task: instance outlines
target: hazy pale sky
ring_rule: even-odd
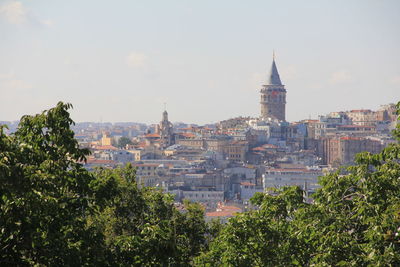
[[[364,108],[376,109],[382,104],[397,102],[400,98],[400,1],[370,0],[259,1],[209,0],[194,1],[174,0],[113,1],[93,0],[36,0],[16,1],[0,0],[0,120],[17,120],[24,114],[34,114],[51,107],[61,100],[75,105],[71,115],[75,121],[131,121],[153,123],[160,121],[164,102],[166,102],[170,120],[204,124],[238,116],[260,116],[259,89],[266,80],[271,64],[273,48],[275,49],[277,66],[287,90],[287,120],[294,121],[334,111]]]

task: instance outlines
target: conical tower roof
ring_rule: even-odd
[[[270,74],[267,81],[268,85],[282,85],[278,71],[276,65],[275,60],[274,58],[272,64]]]

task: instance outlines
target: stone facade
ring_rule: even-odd
[[[357,153],[364,152],[369,152],[375,154],[380,152],[385,146],[379,141],[366,138],[356,137],[351,137],[345,136],[343,137],[338,137],[322,138],[317,141],[316,153],[322,158],[323,163],[332,166],[336,167],[340,166],[354,163],[354,158]]]
[[[348,112],[347,111],[347,116],[352,120],[352,124],[356,125],[365,126],[365,125],[370,126],[375,125],[377,120],[377,113],[373,111],[369,110],[352,110]]]
[[[223,151],[225,156],[227,160],[238,162],[244,162],[246,159],[246,152],[247,154],[249,148],[248,146],[248,142],[246,141],[232,141],[223,148]]]
[[[157,126],[156,133],[160,135],[160,147],[165,148],[169,146],[174,144],[173,133],[173,127],[172,123],[168,120],[168,114],[166,110],[163,112],[162,121]]]
[[[260,100],[261,108],[261,118],[266,119],[271,118],[283,121],[285,121],[286,94],[286,90],[284,85],[281,82],[277,68],[274,60],[273,59],[270,75],[266,85],[263,85],[263,87],[260,91],[261,95],[261,102]]]

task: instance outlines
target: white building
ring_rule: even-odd
[[[209,206],[216,206],[218,202],[223,202],[224,200],[224,192],[222,191],[182,191],[183,199],[185,199],[189,200],[193,202],[200,202],[205,203]]]
[[[319,186],[318,181],[318,177],[323,175],[322,170],[302,169],[269,169],[263,176],[263,187],[265,191],[268,191],[268,188],[280,188],[286,186],[298,186],[308,193],[306,194],[312,194]]]
[[[247,182],[243,182],[241,183],[240,184],[240,197],[242,201],[247,201],[257,192],[262,192],[264,191],[263,188],[257,188],[255,184],[253,183]]]

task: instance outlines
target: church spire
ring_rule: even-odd
[[[275,52],[273,52],[273,60],[269,77],[268,81],[267,81],[269,85],[282,85],[278,71],[276,66],[275,59]]]

